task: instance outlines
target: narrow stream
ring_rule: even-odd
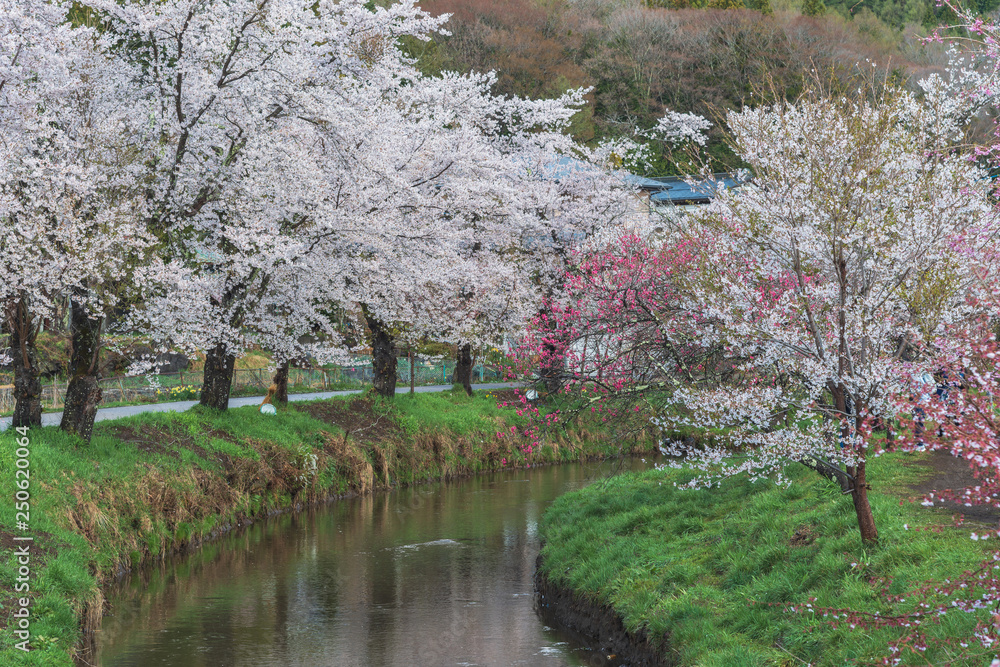
[[[591,650],[546,627],[532,609],[532,576],[539,545],[537,525],[544,508],[558,495],[604,478],[622,463],[574,464],[505,472],[342,501],[302,515],[279,517],[209,544],[191,555],[173,559],[132,577],[109,596],[112,607],[97,634],[97,654],[90,663],[106,667],[167,665],[188,667],[299,666],[347,666],[527,665],[533,667],[557,667],[596,664]],[[642,469],[652,464],[637,459],[624,463],[625,468]]]

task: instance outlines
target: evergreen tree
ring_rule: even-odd
[[[744,0],[745,6],[749,9],[759,11],[763,14],[767,15],[771,15],[773,11],[769,0]]]
[[[823,0],[803,0],[803,4],[801,10],[803,15],[810,16],[819,16],[826,12],[826,7]]]

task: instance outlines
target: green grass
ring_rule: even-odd
[[[31,514],[29,534],[35,537],[31,552],[31,653],[25,654],[13,648],[16,640],[7,624],[18,564],[10,551],[0,557],[0,665],[71,665],[82,619],[102,607],[101,583],[130,568],[245,520],[348,493],[358,493],[530,463],[558,462],[621,454],[619,442],[570,433],[526,457],[512,437],[499,438],[495,435],[522,421],[509,409],[499,409],[491,392],[477,392],[474,398],[452,391],[435,394],[399,395],[394,402],[355,396],[292,405],[273,416],[263,415],[253,406],[219,413],[199,407],[180,413],[151,413],[97,424],[90,445],[50,427],[29,430]],[[345,407],[356,400],[369,403],[373,413],[390,426],[388,437],[370,442],[306,413],[310,405]],[[13,493],[16,432],[0,432],[0,462],[7,501],[0,504],[0,530],[17,535]],[[129,442],[118,438],[124,427]]]
[[[652,472],[617,477],[559,498],[546,513],[542,523],[544,570],[553,582],[613,606],[631,631],[645,627],[652,637],[664,638],[681,666],[843,665],[876,660],[885,655],[890,632],[851,631],[845,624],[836,629],[814,616],[787,612],[782,605],[817,598],[816,605],[888,613],[891,609],[878,594],[872,579],[892,577],[891,593],[904,593],[929,580],[944,580],[976,566],[995,545],[968,539],[977,526],[952,527],[951,515],[899,500],[922,474],[909,455],[886,455],[869,463],[869,476],[875,486],[870,498],[881,537],[876,546],[864,547],[860,541],[852,503],[837,487],[801,465],[791,464],[786,471],[794,482],[785,489],[767,481],[728,480],[712,490],[674,489],[693,475],[688,471]],[[928,633],[940,640],[970,637],[977,618],[953,611]],[[959,648],[936,645],[924,655],[906,655],[903,664],[944,664]],[[981,649],[955,665],[987,665],[992,655]],[[793,546],[791,540],[798,530],[814,534],[814,542]],[[939,532],[916,529],[939,526]]]
[[[404,394],[396,397],[393,404],[399,415],[400,422],[409,433],[416,433],[419,429],[441,430],[460,435],[468,435],[474,432],[488,432],[490,428],[489,423],[502,421],[509,425],[524,425],[528,418],[515,416],[510,409],[498,408],[491,392],[477,392],[470,398],[460,386],[449,391],[419,394]]]

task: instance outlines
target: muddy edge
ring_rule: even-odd
[[[589,644],[596,654],[586,664],[595,666],[626,665],[630,667],[674,667],[678,664],[670,654],[667,636],[657,643],[643,628],[636,635],[627,631],[620,617],[611,606],[597,603],[578,593],[555,585],[543,573],[543,558],[540,553],[536,560],[534,580],[535,604],[537,611],[546,624],[567,632],[572,636]]]

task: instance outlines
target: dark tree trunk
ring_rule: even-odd
[[[868,543],[877,541],[878,535],[867,494],[866,471],[866,465],[863,459],[854,470],[854,485],[852,495],[862,541]]]
[[[38,373],[38,364],[35,343],[37,332],[26,304],[22,299],[8,305],[8,309],[6,315],[14,374],[14,387],[15,407],[12,422],[13,428],[41,426],[41,383]]]
[[[71,302],[70,323],[70,331],[72,338],[72,352],[70,370],[71,377],[67,391],[60,428],[64,431],[78,436],[88,442],[90,441],[98,405],[103,397],[99,384],[100,377],[98,365],[103,324],[103,317],[91,318],[81,299],[75,298]],[[82,297],[84,292],[79,292],[77,296]]]
[[[221,343],[214,348],[208,351],[206,355],[204,370],[204,378],[200,400],[201,405],[213,408],[222,411],[228,409],[229,400],[235,365],[235,355],[227,353],[225,346]]]
[[[867,492],[865,451],[859,453],[857,466],[847,466],[847,472],[853,479],[851,493],[862,542],[869,543],[877,541],[878,535]],[[831,384],[830,389],[837,411],[842,415],[844,420],[841,435],[842,441],[846,443],[849,437],[849,426],[846,419],[857,419],[857,431],[861,430],[860,415],[862,406],[859,402],[849,403],[850,399],[844,386]],[[852,411],[847,410],[850,404]]]
[[[454,380],[455,384],[461,384],[469,396],[473,396],[472,383],[473,364],[472,355],[472,347],[470,343],[466,343],[458,346],[456,355],[457,361],[454,373]]]
[[[562,363],[558,360],[556,347],[550,343],[545,343],[544,348],[547,359],[541,362],[539,372],[540,378],[544,385],[545,391],[550,394],[558,392],[561,387],[563,380],[563,372]]]
[[[375,392],[380,395],[392,399],[395,395],[397,374],[395,350],[392,337],[384,323],[364,309],[364,315],[370,331],[370,342],[373,353],[373,384]]]
[[[290,362],[286,360],[277,369],[273,379],[273,384],[276,390],[273,399],[274,405],[287,405],[288,401],[288,381]]]
[[[565,378],[565,356],[559,351],[552,335],[554,326],[550,325],[552,314],[547,308],[541,312],[544,318],[545,326],[550,333],[543,345],[543,354],[539,364],[539,379],[543,383],[545,391],[550,394],[558,392]],[[600,367],[597,375],[600,379]]]
[[[414,355],[412,347],[408,350],[409,374],[410,394],[415,394],[415,368]]]

